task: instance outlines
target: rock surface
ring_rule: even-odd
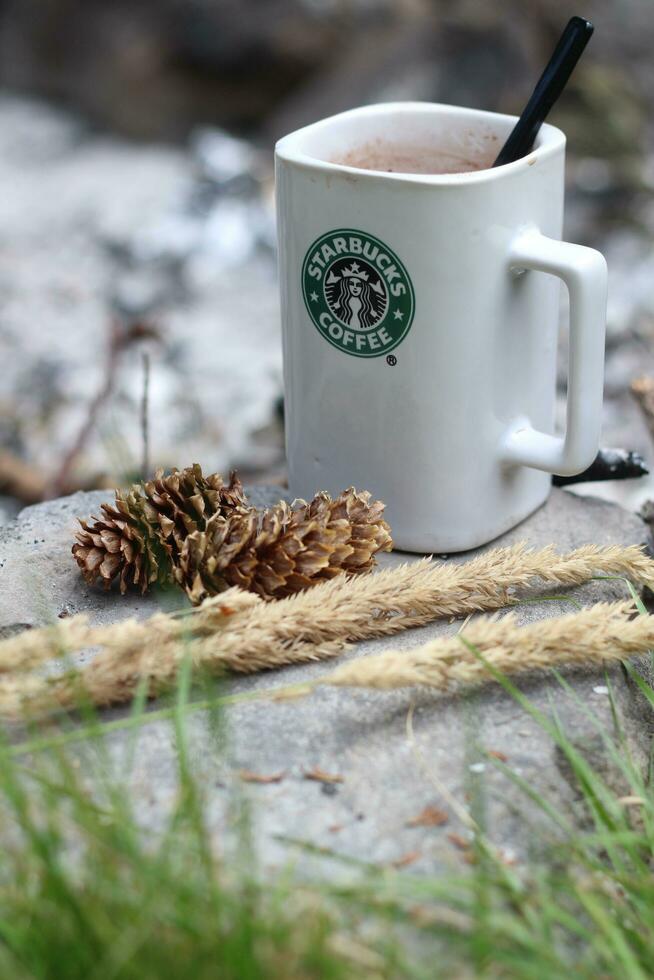
[[[244,800],[250,808],[256,845],[264,868],[279,867],[298,857],[300,871],[339,874],[352,872],[338,857],[388,864],[405,863],[419,869],[457,865],[463,854],[448,835],[466,835],[462,814],[469,806],[470,794],[483,794],[487,832],[511,862],[547,839],[553,828],[484,754],[490,750],[563,812],[581,820],[577,794],[562,756],[519,704],[497,687],[489,687],[473,696],[454,698],[414,690],[385,693],[323,689],[303,700],[281,701],[244,700],[225,709],[224,724],[216,726],[204,711],[188,714],[188,738],[193,763],[208,791],[210,828],[219,845],[229,842]],[[0,530],[0,635],[54,621],[59,616],[84,611],[102,623],[132,615],[145,616],[161,605],[180,605],[179,595],[124,598],[85,587],[69,554],[75,516],[96,512],[106,493],[80,494],[25,509],[15,522]],[[562,552],[585,543],[644,543],[646,530],[638,518],[614,505],[554,489],[546,506],[497,543],[525,541],[536,547],[552,543]],[[595,724],[613,727],[604,672],[569,672],[573,695],[567,696],[552,677],[532,677],[519,685],[535,706],[550,714],[554,705],[565,731],[609,780],[616,780]],[[170,723],[156,719],[141,728],[130,785],[135,807],[145,828],[157,831],[174,801],[177,783],[174,738]],[[628,744],[636,759],[646,758],[652,722],[650,711],[619,668],[609,678]],[[251,695],[319,676],[328,668],[318,663],[225,682],[225,693]],[[431,637],[455,632],[461,623],[440,622],[396,637],[359,644],[354,657],[393,646],[407,648]],[[594,581],[569,593],[581,604],[625,596],[626,590],[620,581]],[[563,599],[526,604],[517,609],[522,623],[574,611]],[[448,821],[441,826],[407,826],[429,805],[445,811]],[[123,761],[128,735],[115,731],[108,739],[117,767]],[[316,767],[342,779],[325,784],[304,777]],[[257,488],[258,503],[279,499],[278,488]],[[280,780],[267,783],[243,782],[241,770]],[[381,559],[385,566],[416,559],[396,552]],[[297,840],[322,849],[321,857],[311,856]],[[104,712],[106,719],[123,718],[125,710]],[[448,559],[465,562],[469,555]]]

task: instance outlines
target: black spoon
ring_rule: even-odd
[[[526,155],[531,149],[539,129],[550,110],[560,95],[594,30],[593,23],[576,16],[570,19],[526,106],[492,166],[497,167],[517,160]]]

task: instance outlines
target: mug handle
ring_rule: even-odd
[[[537,431],[524,416],[506,432],[502,440],[501,457],[506,463],[523,465],[564,476],[580,473],[591,464],[598,451],[602,411],[607,290],[607,266],[604,257],[594,249],[548,238],[532,228],[518,235],[510,247],[510,269],[515,272],[533,270],[556,275],[566,284],[569,294],[570,308],[568,378],[565,434],[561,437]]]

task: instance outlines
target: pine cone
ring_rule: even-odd
[[[249,508],[240,479],[235,473],[230,474],[230,483],[225,485],[219,473],[204,477],[200,466],[196,464],[181,471],[174,469],[165,477],[160,470],[153,481],[144,483],[144,516],[154,530],[174,566],[178,561],[182,546],[189,534],[205,528],[208,519],[218,513],[230,512],[235,509]]]
[[[176,581],[185,589],[192,602],[197,603],[232,586],[254,591],[266,599],[276,599],[306,588],[344,572],[351,574],[368,572],[375,564],[375,553],[392,549],[389,525],[382,519],[384,504],[378,501],[370,502],[370,494],[349,488],[333,501],[327,493],[320,493],[308,504],[300,500],[294,509],[282,501],[265,512],[237,510],[216,515],[209,520],[204,531],[194,531],[185,541],[174,573]]]
[[[183,543],[190,533],[205,528],[208,519],[219,513],[228,513],[248,506],[240,480],[233,473],[227,486],[218,474],[204,477],[198,464],[180,471],[174,470],[166,476],[159,472],[153,481],[132,487],[127,493],[116,491],[115,505],[101,504],[102,518],[94,518],[92,525],[80,520],[82,530],[76,534],[77,540],[72,552],[87,582],[92,585],[99,577],[107,589],[117,577],[123,595],[131,583],[145,592],[154,581],[162,584],[173,581],[172,567],[178,560]]]

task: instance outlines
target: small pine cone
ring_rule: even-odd
[[[206,526],[207,519],[219,513],[246,508],[247,504],[240,481],[233,473],[227,485],[217,473],[204,478],[200,467],[196,464],[181,471],[173,470],[168,476],[158,473],[153,481],[135,486],[127,493],[116,491],[115,505],[101,504],[102,517],[90,523],[80,520],[82,530],[76,533],[77,542],[71,550],[86,580],[91,585],[99,578],[108,589],[114,579],[118,579],[121,593],[125,593],[130,585],[138,587],[144,593],[154,581],[162,584],[173,581],[172,566],[178,559],[183,542],[189,534]]]
[[[327,493],[320,493],[308,504],[300,500],[294,509],[283,501],[263,512],[236,510],[229,514],[218,514],[209,520],[204,531],[196,531],[186,539],[174,572],[176,580],[186,591],[192,602],[197,603],[232,586],[254,591],[266,599],[278,599],[343,573],[355,574],[368,572],[375,564],[375,553],[393,548],[389,525],[382,519],[384,504],[378,501],[370,502],[370,494],[349,488],[333,501]]]
[[[143,499],[135,488],[125,494],[116,491],[115,506],[101,504],[103,518],[93,518],[92,525],[80,519],[81,530],[76,533],[77,542],[73,545],[72,552],[87,583],[92,584],[99,578],[108,590],[114,578],[118,578],[121,593],[125,593],[129,585],[135,585],[143,594],[154,581],[171,580],[167,562],[161,564],[158,554],[161,550],[158,540],[143,516]]]

